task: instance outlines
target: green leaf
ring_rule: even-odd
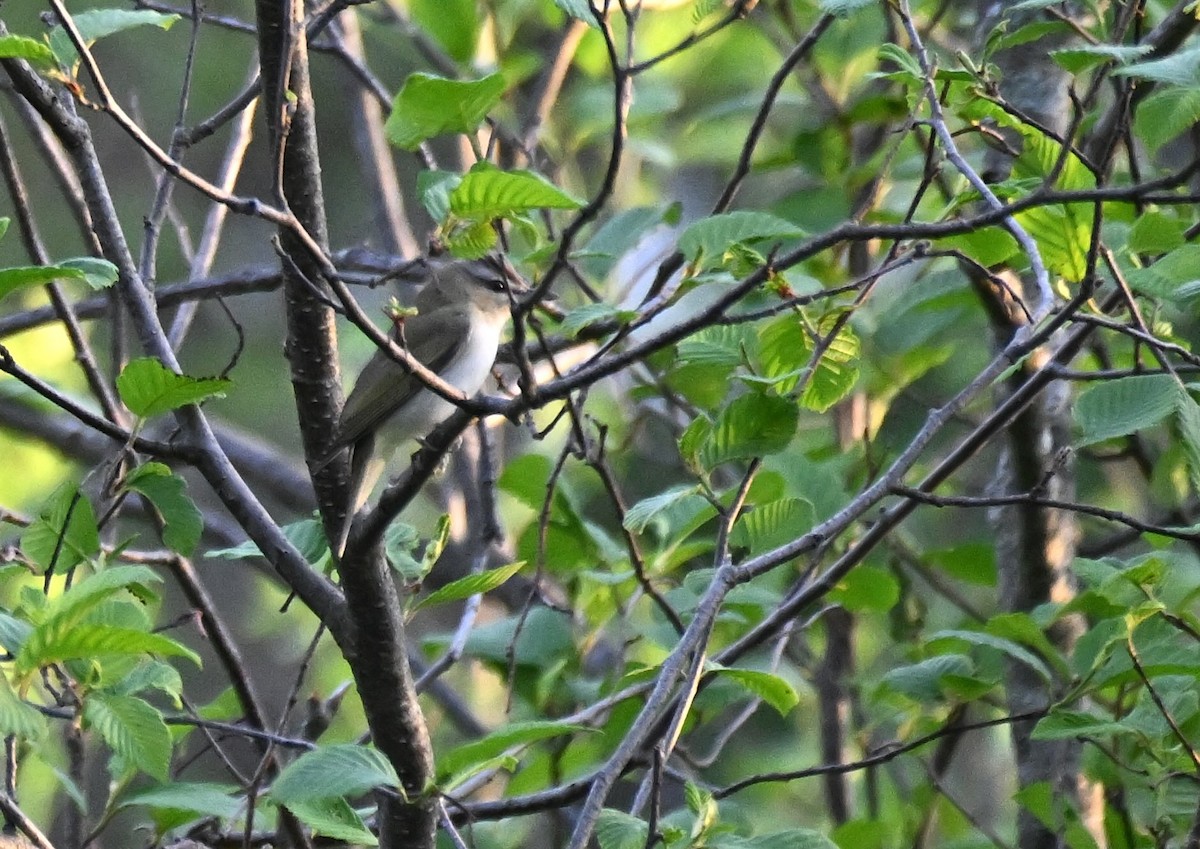
[[[570,734],[587,733],[594,730],[586,726],[549,721],[532,721],[511,724],[494,731],[483,738],[460,746],[442,754],[438,759],[436,771],[440,781],[451,776],[459,776],[482,762],[519,747],[523,747],[537,741]]]
[[[148,10],[109,9],[94,9],[73,14],[72,18],[85,43],[90,46],[98,39],[140,26],[156,26],[166,31],[179,19],[178,15],[161,13]],[[59,25],[52,29],[49,36],[50,47],[62,68],[70,68],[80,59],[65,30]]]
[[[93,290],[102,290],[110,287],[117,281],[119,274],[117,267],[109,261],[94,257],[82,257],[65,260],[57,265],[61,268],[66,268],[74,270],[82,274],[85,281]]]
[[[748,211],[736,211],[705,218],[690,225],[679,238],[678,248],[690,262],[701,262],[707,267],[719,266],[732,248],[737,245],[745,245],[768,240],[780,241],[802,237],[805,232],[792,222],[767,213]]]
[[[95,514],[90,501],[73,483],[60,486],[43,506],[36,521],[22,533],[21,548],[24,554],[44,571],[53,568],[62,571],[100,555],[99,531]]]
[[[479,80],[459,81],[422,73],[414,73],[409,76],[393,103],[392,111],[385,124],[385,133],[390,143],[402,149],[414,150],[425,140],[441,134],[474,132],[490,110],[498,103],[506,88],[503,76],[497,72]]]
[[[346,800],[341,798],[320,798],[289,803],[285,806],[302,822],[318,834],[340,841],[344,841],[354,845],[377,846],[378,840]]]
[[[455,216],[478,220],[488,220],[543,208],[578,209],[583,203],[562,191],[540,175],[529,171],[502,171],[487,163],[477,163],[449,194],[450,210]]]
[[[0,37],[0,58],[8,58],[23,59],[35,66],[45,69],[53,69],[57,63],[54,55],[50,48],[44,43],[35,39],[19,35],[7,34]]]
[[[218,818],[229,821],[239,816],[243,809],[243,801],[237,797],[235,789],[224,785],[200,782],[173,782],[168,784],[148,788],[118,799],[115,805],[117,809],[139,806],[188,812],[197,815]]]
[[[795,403],[785,398],[756,392],[749,392],[737,398],[719,414],[700,455],[705,465],[711,468],[729,460],[758,458],[783,451],[789,445],[797,427],[799,412]]]
[[[158,574],[146,567],[138,565],[114,566],[77,581],[71,588],[49,602],[42,612],[43,622],[68,619],[79,620],[82,616],[119,592],[127,590],[139,598],[154,598],[147,586],[163,581]]]
[[[489,592],[502,585],[523,568],[525,561],[518,561],[504,566],[469,575],[446,584],[423,598],[412,608],[413,612],[420,609],[467,598],[471,596]]]
[[[837,334],[829,343],[807,378],[801,398],[802,405],[817,412],[824,412],[847,395],[858,381],[860,341],[848,322],[842,322]],[[788,315],[769,323],[760,331],[759,340],[762,372],[780,393],[790,393],[802,376],[808,373],[808,366],[816,349],[814,341],[796,317]],[[838,313],[831,313],[820,321],[817,332],[824,338],[834,331],[839,321]]]
[[[1185,132],[1200,120],[1200,89],[1192,87],[1182,88],[1171,87],[1151,92],[1139,105],[1134,120],[1135,133],[1152,152],[1158,151],[1165,144]]]
[[[1030,651],[1013,641],[982,632],[957,629],[947,629],[935,633],[927,639],[927,645],[931,646],[939,640],[961,640],[973,645],[994,649],[1027,666],[1035,672],[1045,681],[1052,681],[1052,674],[1043,661]]]
[[[598,29],[599,25],[591,7],[589,0],[554,0],[555,5],[564,11],[573,18],[583,21],[593,28]]]
[[[319,519],[309,518],[283,526],[282,530],[285,536],[300,552],[309,563],[316,564],[328,553],[329,549],[323,524]],[[209,550],[204,553],[204,557],[237,560],[263,556],[257,545],[251,539],[231,548]]]
[[[15,671],[24,674],[54,663],[75,659],[91,659],[103,654],[124,655],[138,655],[149,654],[185,657],[200,667],[200,657],[185,646],[165,636],[133,629],[55,619],[37,626],[22,647],[16,658]]]
[[[712,844],[713,849],[838,849],[838,845],[821,833],[811,829],[798,828],[751,837],[723,837]],[[861,844],[841,844],[854,846],[861,849]]]
[[[823,13],[831,14],[841,18],[845,18],[862,9],[875,5],[874,0],[822,0],[819,4],[820,8]]]
[[[637,310],[622,310],[601,301],[572,309],[565,315],[560,325],[562,332],[570,338],[575,338],[583,330],[592,325],[601,323],[614,322],[621,325],[627,324],[638,316]]]
[[[1049,53],[1054,61],[1066,70],[1074,74],[1104,63],[1110,62],[1120,65],[1126,65],[1149,53],[1152,48],[1148,45],[1131,45],[1095,44],[1054,50]]]
[[[624,527],[631,532],[637,534],[643,533],[651,524],[666,518],[665,514],[682,505],[703,506],[709,503],[699,493],[699,487],[695,485],[679,485],[657,495],[643,499],[630,507],[626,512],[623,522]]]
[[[182,478],[172,473],[166,465],[154,462],[144,464],[131,472],[125,479],[125,487],[146,496],[161,516],[164,524],[162,535],[164,543],[172,550],[185,556],[190,556],[198,542],[203,531],[203,516],[192,500],[186,494],[186,483]]]
[[[320,747],[305,753],[283,770],[271,788],[270,795],[278,802],[294,810],[294,803],[329,798],[360,795],[380,786],[398,789],[401,783],[393,767],[383,754],[372,748],[351,743]]]
[[[1197,266],[1200,261],[1200,245],[1184,245],[1166,254],[1146,268],[1132,270],[1126,275],[1131,288],[1140,293],[1172,302],[1188,302],[1200,294],[1196,284],[1200,277]]]
[[[1200,86],[1200,48],[1193,48],[1188,50],[1178,51],[1164,58],[1135,63],[1122,68],[1114,69],[1113,74],[1119,76],[1127,76],[1169,85],[1195,89]]]
[[[0,269],[0,299],[23,288],[38,285],[43,285],[62,279],[70,279],[85,280],[86,276],[84,272],[76,268],[58,265],[44,266],[18,267],[4,269]]]
[[[869,565],[859,565],[848,573],[829,595],[830,602],[836,602],[851,612],[870,611],[887,612],[893,608],[900,598],[901,586],[892,571],[883,568]]]
[[[1122,722],[1106,717],[1085,712],[1057,709],[1052,713],[1038,721],[1030,736],[1036,740],[1068,740],[1080,737],[1097,737],[1128,733]]]
[[[1078,444],[1086,445],[1121,436],[1125,436],[1156,425],[1176,410],[1182,390],[1171,375],[1146,375],[1126,377],[1103,382],[1085,391],[1077,400],[1074,407],[1074,415],[1083,432]]]
[[[6,736],[11,735],[24,740],[34,741],[43,738],[47,729],[45,718],[35,708],[21,700],[13,689],[6,675],[0,673],[0,734]]]
[[[480,44],[480,33],[488,19],[477,10],[476,0],[407,0],[406,7],[411,14],[413,22],[425,33],[431,35],[455,61],[465,67],[471,65]]]
[[[642,849],[647,845],[648,825],[645,821],[618,810],[606,808],[600,812],[596,822],[595,835],[601,849]]]
[[[143,700],[135,697],[112,695],[93,691],[84,701],[83,710],[84,723],[98,732],[113,752],[134,766],[162,782],[167,782],[171,755],[172,742],[170,732],[159,711]]]
[[[1005,230],[997,226],[984,228],[937,241],[937,245],[958,250],[985,267],[991,267],[1004,262],[1017,254],[1020,248],[1014,237]]]
[[[916,701],[933,702],[942,698],[944,687],[943,680],[950,676],[970,676],[974,671],[974,665],[968,656],[960,654],[944,654],[931,657],[914,664],[898,667],[884,674],[882,684],[886,687]]]
[[[713,672],[721,677],[731,680],[772,707],[782,716],[786,716],[799,703],[799,695],[791,684],[776,674],[755,670],[722,667],[712,663]]]
[[[439,171],[422,171],[417,176],[417,193],[422,203],[434,221],[441,222],[446,220],[450,214],[450,193],[462,182],[462,175],[456,172]]]
[[[134,414],[142,418],[147,418],[212,397],[224,397],[226,391],[231,385],[231,381],[223,378],[195,378],[177,374],[168,369],[156,358],[148,357],[134,360],[127,364],[118,377],[116,383],[121,399]]]
[[[1182,247],[1186,244],[1185,225],[1178,216],[1152,210],[1147,210],[1138,216],[1131,229],[1126,244],[1126,249],[1132,253],[1162,254]],[[1195,119],[1200,122],[1200,113]]]
[[[1179,391],[1177,395],[1176,423],[1181,436],[1190,479],[1194,492],[1200,492],[1200,406],[1187,392]]]
[[[731,539],[733,545],[746,548],[754,555],[777,548],[800,537],[812,528],[815,522],[815,513],[812,503],[802,498],[785,498],[754,506],[743,513],[734,527]]]

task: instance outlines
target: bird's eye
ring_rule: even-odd
[[[481,282],[490,290],[497,293],[502,293],[506,292],[507,288],[506,282],[501,278],[483,278]]]

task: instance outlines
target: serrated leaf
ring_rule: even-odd
[[[695,485],[679,485],[654,496],[643,499],[627,509],[623,522],[625,528],[635,534],[643,533],[649,525],[674,508],[686,502],[707,502],[699,493],[699,487]]]
[[[298,819],[318,834],[340,841],[344,841],[354,845],[377,846],[378,840],[346,800],[341,798],[322,798],[295,802],[285,805]]]
[[[75,621],[114,595],[124,590],[128,590],[140,598],[153,597],[148,588],[150,584],[162,582],[162,578],[152,570],[140,565],[123,565],[112,567],[77,581],[72,587],[47,603],[41,613],[43,623],[58,620],[70,620]]]
[[[401,785],[394,768],[384,755],[372,748],[351,743],[320,747],[305,753],[283,770],[272,786],[270,796],[291,809],[296,802],[309,802],[319,799],[360,795],[381,786],[397,789]]]
[[[6,675],[0,673],[0,734],[6,736],[11,735],[24,740],[34,741],[43,737],[47,729],[45,718],[35,708],[21,700],[13,689]]]
[[[402,149],[415,150],[424,140],[447,133],[470,133],[475,131],[491,109],[498,103],[506,88],[503,75],[496,73],[478,80],[460,81],[423,73],[414,73],[409,76],[395,99],[384,128],[385,134],[390,143]]]
[[[94,9],[73,14],[72,19],[85,44],[90,45],[99,39],[130,29],[142,26],[156,26],[166,31],[179,19],[179,15],[162,13],[149,10]],[[70,68],[78,61],[79,57],[65,30],[59,25],[52,29],[49,36],[49,44],[59,64],[64,68]]]
[[[114,807],[120,809],[137,806],[184,811],[198,815],[217,817],[224,820],[233,820],[243,811],[243,801],[236,796],[236,788],[204,782],[174,782],[160,786],[148,788],[118,799]]]
[[[99,532],[96,517],[90,501],[73,483],[60,486],[43,506],[36,521],[22,532],[21,547],[24,554],[44,571],[52,568],[62,571],[99,555],[100,549]]]
[[[57,63],[52,51],[45,43],[29,37],[11,34],[0,36],[0,58],[9,58],[22,59],[44,69],[53,69]]]
[[[837,334],[824,349],[820,358],[809,374],[800,399],[804,407],[824,413],[853,389],[858,380],[860,341],[848,323],[842,322]],[[762,372],[780,393],[791,393],[800,378],[808,372],[809,363],[816,349],[814,340],[794,316],[785,316],[766,325],[759,333]],[[832,313],[821,320],[817,331],[823,338],[833,332],[839,321],[838,314]]]
[[[714,672],[721,677],[732,681],[768,704],[782,716],[786,716],[799,703],[799,695],[789,682],[775,674],[763,671],[722,667],[717,667],[714,663]]]
[[[156,358],[146,357],[130,361],[118,377],[116,383],[121,399],[134,414],[142,418],[149,418],[189,404],[197,403],[211,397],[224,397],[226,390],[232,385],[230,380],[222,378],[196,378],[177,374],[167,368]]]
[[[172,744],[170,732],[160,713],[148,703],[139,698],[94,692],[83,703],[83,717],[85,725],[97,731],[113,752],[134,766],[162,782],[168,778]]]
[[[754,555],[779,547],[801,536],[813,527],[815,514],[812,503],[802,498],[784,498],[755,506],[742,514],[735,526],[731,538],[732,545],[747,548]]]
[[[518,561],[504,566],[469,575],[446,584],[423,598],[412,608],[414,612],[420,609],[467,598],[474,595],[490,592],[503,584],[523,568],[525,561]]]
[[[1154,91],[1139,104],[1134,120],[1134,127],[1137,137],[1143,141],[1152,152],[1159,150],[1165,144],[1188,130],[1200,120],[1200,89],[1191,87],[1181,88],[1170,87]]]
[[[595,835],[601,849],[642,849],[647,845],[648,825],[645,821],[618,810],[606,808],[600,812],[596,822]]]
[[[1119,76],[1129,76],[1139,79],[1148,80],[1168,85],[1196,89],[1200,84],[1200,48],[1193,48],[1188,50],[1178,51],[1164,58],[1135,63],[1122,68],[1114,69],[1113,74]]]
[[[778,241],[802,237],[805,231],[791,222],[768,213],[752,211],[736,211],[706,218],[691,224],[680,237],[678,244],[679,249],[689,261],[705,263],[705,267],[713,267],[720,264],[728,252],[737,245],[747,245],[768,240]]]
[[[537,173],[521,170],[503,171],[487,163],[476,163],[449,194],[450,210],[455,216],[478,220],[488,220],[543,208],[578,209],[583,205],[581,201],[569,195]]]
[[[756,392],[748,392],[732,401],[718,416],[704,446],[700,452],[700,458],[707,467],[711,468],[729,460],[759,458],[783,451],[790,443],[798,424],[799,410],[795,403],[782,397]]]
[[[1129,435],[1158,424],[1176,409],[1181,390],[1171,375],[1144,375],[1121,378],[1104,382],[1092,387],[1079,396],[1074,407],[1074,415],[1083,432],[1078,444],[1086,445],[1112,438]]]
[[[440,778],[462,773],[473,766],[490,759],[517,747],[522,747],[541,740],[571,734],[588,733],[594,730],[586,726],[549,721],[533,721],[511,724],[489,734],[483,738],[460,746],[445,753],[438,758],[436,773]]]
[[[480,259],[492,251],[498,241],[498,235],[490,221],[473,221],[452,228],[443,234],[444,239],[451,254],[462,259]]]
[[[738,366],[746,360],[746,346],[751,341],[741,327],[731,326],[707,327],[678,343],[677,350],[680,363],[688,365],[724,366]]]
[[[1172,250],[1147,267],[1128,271],[1127,279],[1131,287],[1137,292],[1172,302],[1185,302],[1195,297],[1195,292],[1189,287],[1200,278],[1197,265],[1200,261],[1200,245],[1189,244]]]
[[[199,666],[201,662],[199,656],[185,646],[165,636],[133,629],[67,621],[55,619],[37,626],[25,642],[17,656],[14,668],[17,673],[23,675],[50,664],[81,658],[87,659],[106,654],[142,655],[149,654],[184,657]]]
[[[185,556],[190,556],[198,542],[203,531],[203,515],[186,493],[186,482],[161,463],[152,462],[144,464],[131,472],[124,481],[125,487],[146,496],[160,515],[164,524],[162,534],[164,543],[172,550]]]

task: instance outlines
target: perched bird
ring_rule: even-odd
[[[471,397],[481,388],[495,361],[502,331],[510,315],[510,296],[527,292],[527,286],[503,258],[490,256],[479,260],[430,261],[427,281],[415,300],[416,315],[398,320],[393,335],[394,340],[439,377]],[[434,392],[381,349],[377,351],[361,372],[343,408],[328,460],[348,446],[350,450],[352,498],[335,548],[339,556],[343,553],[353,518],[365,502],[394,453],[403,443],[426,435],[454,411],[454,404]]]

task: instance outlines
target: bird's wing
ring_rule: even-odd
[[[361,373],[342,410],[335,445],[339,448],[351,444],[365,433],[373,431],[414,395],[425,388],[423,383],[380,349],[373,356]],[[442,373],[468,340],[471,320],[467,311],[460,309],[442,309],[405,319],[402,340],[409,340],[408,350],[414,357],[436,373]],[[427,331],[431,324],[441,329],[434,334]]]

